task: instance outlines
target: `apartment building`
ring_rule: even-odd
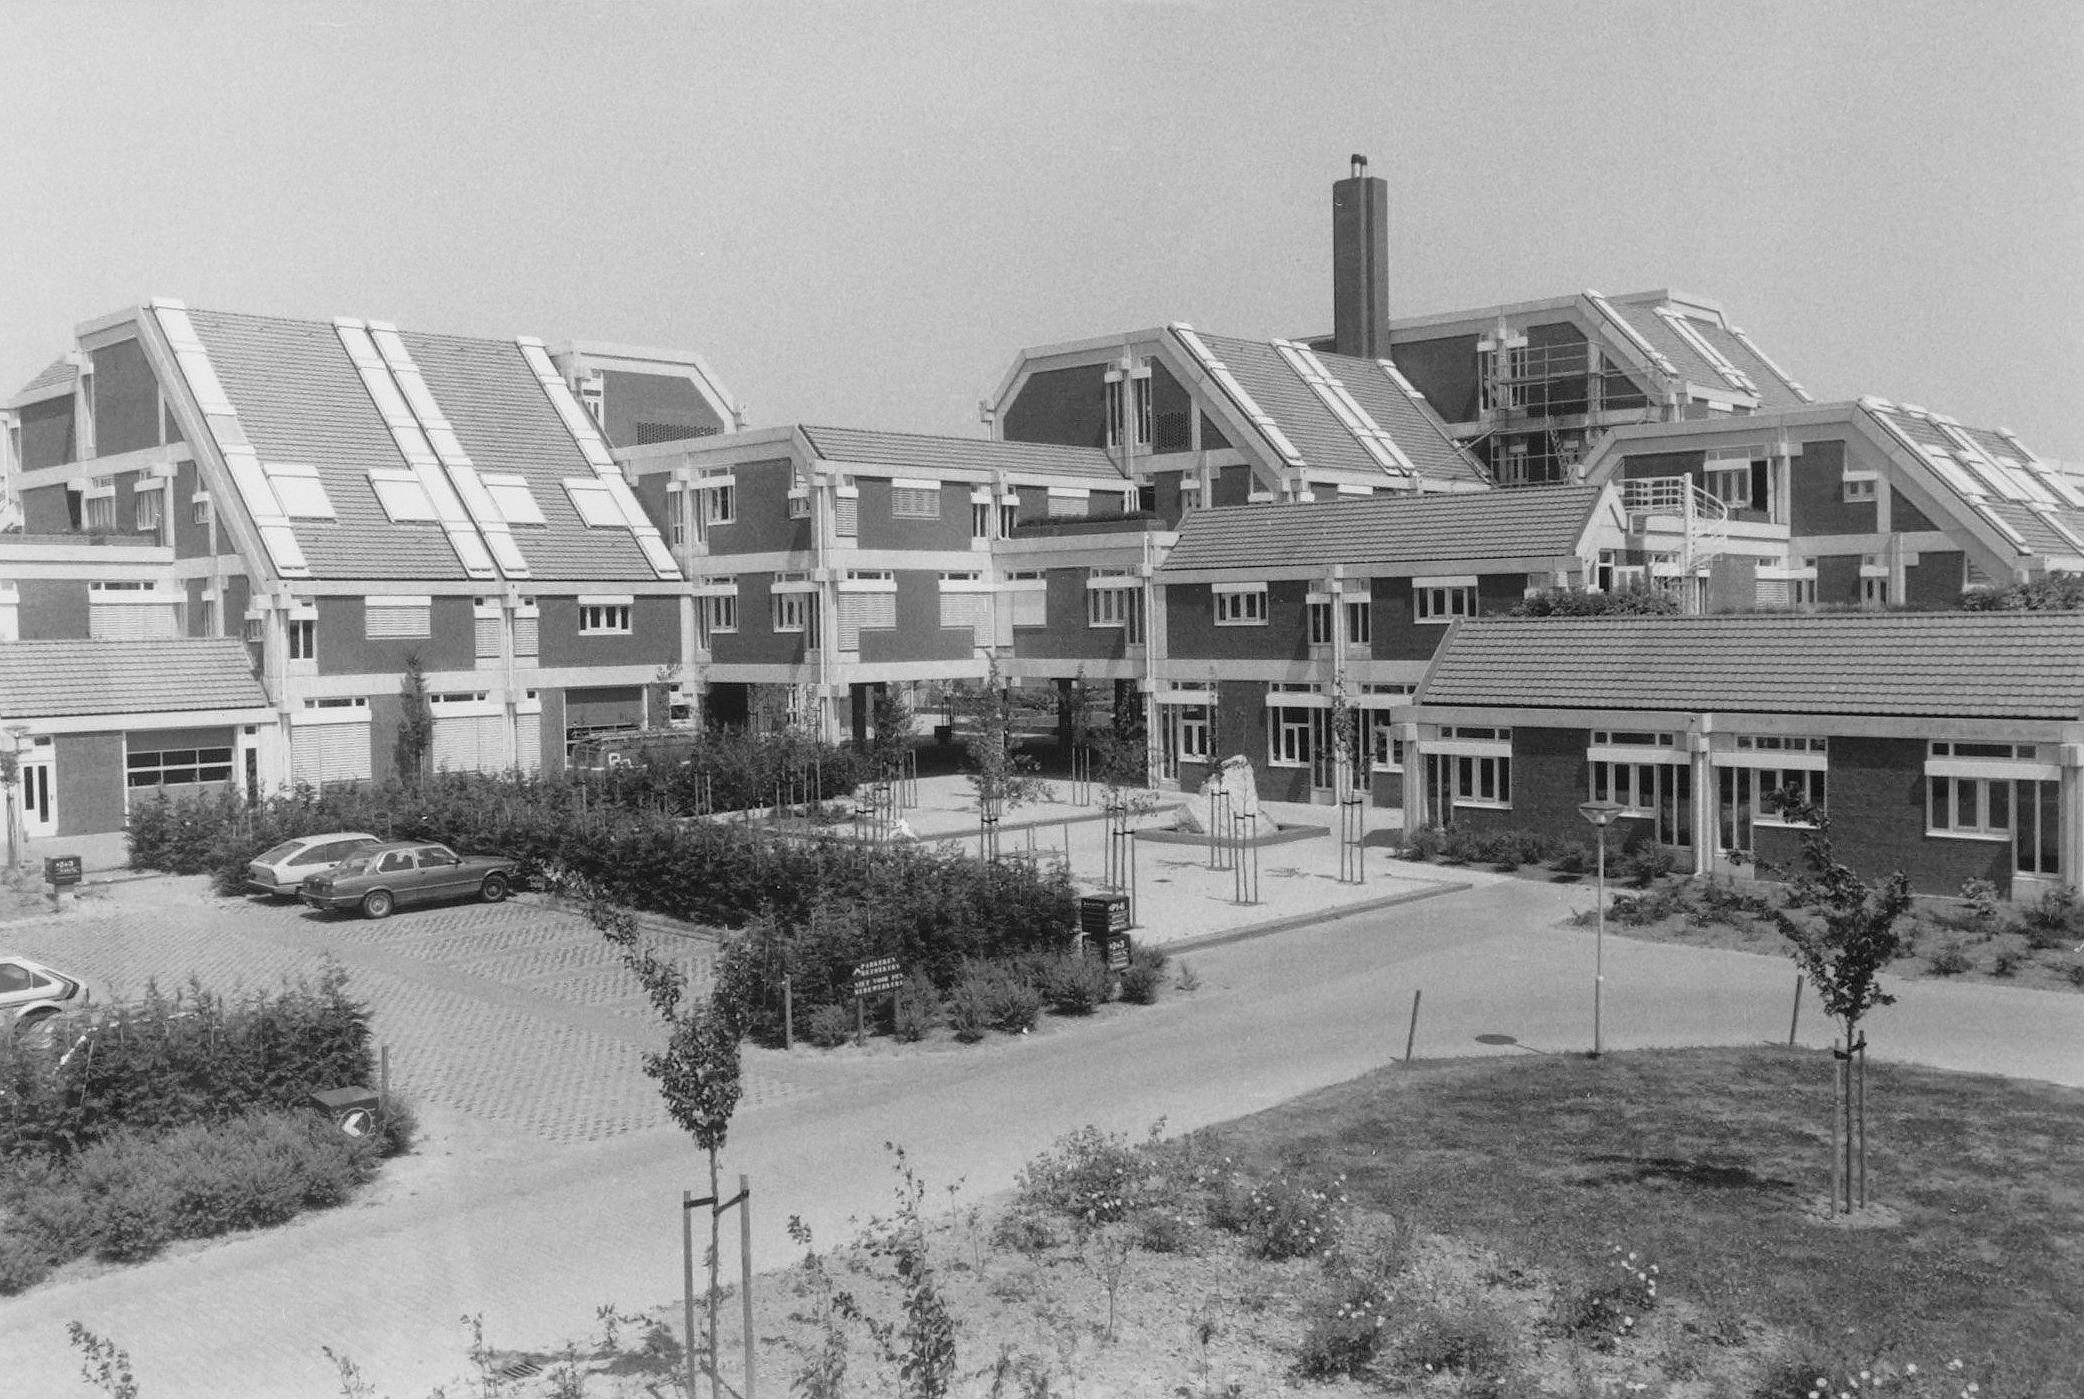
[[[127,803],[148,792],[369,780],[390,774],[405,671],[417,664],[430,694],[436,764],[464,768],[555,768],[586,733],[667,722],[686,579],[615,465],[598,424],[626,417],[636,436],[700,438],[736,425],[735,409],[700,362],[651,351],[421,334],[366,320],[307,321],[208,311],[158,299],[81,325],[76,347],[7,403],[7,441],[22,529],[0,535],[0,637],[7,664],[38,669],[37,692],[0,695],[0,720],[16,750],[46,760],[38,822],[56,836],[120,829]]]

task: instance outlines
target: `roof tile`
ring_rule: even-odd
[[[13,720],[138,712],[168,712],[265,707],[268,703],[244,645],[234,638],[100,641],[66,640],[0,642],[0,719]]]
[[[1352,497],[1311,503],[1254,505],[1193,511],[1182,522],[1178,539],[1161,571],[1334,565],[1391,567],[1439,561],[1563,557],[1574,555],[1601,492],[1594,487],[1572,486],[1469,493]]]

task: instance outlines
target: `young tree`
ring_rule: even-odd
[[[394,745],[394,762],[399,780],[407,786],[417,786],[424,774],[433,745],[433,721],[424,670],[416,651],[407,657],[400,693],[401,709],[399,725]]]
[[[1766,803],[1786,820],[1809,827],[1801,842],[1804,871],[1788,882],[1785,907],[1775,908],[1773,917],[1799,967],[1815,987],[1826,1014],[1843,1025],[1843,1044],[1834,1047],[1836,1095],[1833,1129],[1833,1209],[1853,1210],[1856,1179],[1859,1205],[1865,1205],[1864,1073],[1866,1041],[1859,1024],[1871,1009],[1893,1003],[1895,998],[1881,988],[1877,975],[1903,951],[1904,937],[1898,925],[1911,906],[1908,880],[1900,870],[1871,885],[1835,858],[1828,816],[1797,787],[1770,794]]]
[[[721,1201],[719,1156],[742,1091],[740,1041],[746,1029],[740,1004],[732,995],[714,994],[708,1004],[688,1001],[685,972],[640,940],[634,915],[590,888],[582,888],[590,922],[620,949],[624,963],[638,978],[669,1032],[665,1049],[643,1053],[642,1070],[657,1082],[670,1115],[707,1155],[711,1201]],[[708,1266],[706,1351],[714,1390],[717,1364],[718,1307],[720,1298],[720,1212],[711,1204]],[[689,1352],[694,1353],[694,1336],[688,1336]]]
[[[1004,809],[1047,797],[1050,789],[1037,775],[1033,757],[1013,750],[1015,701],[1001,674],[996,653],[991,654],[983,687],[962,692],[957,706],[968,722],[962,742],[972,764],[968,779],[977,796],[981,816],[994,820]]]

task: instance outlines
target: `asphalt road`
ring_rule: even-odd
[[[379,1027],[438,1059],[452,1014],[467,1017],[455,1081],[429,1094],[427,1143],[358,1203],[266,1234],[196,1246],[145,1265],[51,1285],[0,1305],[0,1390],[28,1395],[84,1394],[63,1330],[74,1317],[128,1349],[148,1397],[335,1394],[339,1383],[319,1347],[350,1354],[382,1392],[416,1396],[464,1371],[461,1315],[481,1314],[494,1344],[545,1344],[592,1334],[598,1305],[647,1306],[678,1295],[680,1191],[705,1184],[693,1146],[647,1113],[633,1058],[651,1030],[611,974],[564,974],[595,954],[582,930],[527,939],[499,929],[544,926],[540,911],[471,909],[384,924],[314,925],[276,910],[224,913],[204,943],[234,942],[233,961],[305,965],[327,944],[378,1003]],[[1421,1057],[1581,1051],[1591,1042],[1592,935],[1559,924],[1584,893],[1503,878],[1379,912],[1188,953],[1202,984],[1192,994],[968,1048],[750,1056],[757,1093],[734,1119],[724,1170],[753,1178],[756,1264],[764,1268],[792,1261],[783,1223],[799,1214],[829,1243],[891,1200],[886,1142],[901,1142],[934,1189],[961,1180],[965,1199],[1007,1188],[1023,1161],[1082,1123],[1138,1134],[1162,1117],[1173,1132],[1232,1118],[1394,1061],[1402,1056],[1414,991],[1423,991],[1416,1047]],[[1607,938],[1603,1029],[1607,1048],[1786,1041],[1794,973],[1786,960]],[[1874,1055],[2084,1084],[2084,997],[2000,987],[1915,984],[1873,1021]],[[552,1118],[591,1091],[608,1104],[585,1131],[560,1131]],[[1827,1033],[1811,1001],[1802,1016],[1802,1042],[1821,1045]],[[555,1112],[525,1109],[533,1082],[558,1095]],[[558,1068],[571,1046],[596,1045],[591,1057]],[[505,1107],[466,1112],[476,1093]]]

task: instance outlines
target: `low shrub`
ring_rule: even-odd
[[[900,1042],[913,1043],[924,1039],[929,1035],[940,1014],[940,994],[931,979],[916,971],[907,979],[894,998],[892,1013],[892,1033]]]
[[[1142,1005],[1153,1004],[1158,998],[1163,982],[1163,974],[1169,962],[1169,956],[1159,947],[1144,945],[1134,948],[1130,966],[1120,975],[1120,993],[1122,1001]],[[1187,974],[1183,964],[1182,971],[1183,989],[1192,989],[1184,985]]]
[[[2073,890],[2063,887],[2048,892],[2020,912],[2019,919],[2030,948],[2037,951],[2058,950],[2084,942],[2084,908]]]
[[[2026,953],[2017,947],[2005,947],[1998,950],[1993,958],[1990,970],[1993,976],[2008,977],[2014,976],[2018,968],[2026,960]]]
[[[1548,1320],[1551,1331],[1596,1351],[1609,1351],[1634,1333],[1644,1316],[1658,1304],[1658,1266],[1614,1244],[1606,1267],[1580,1284],[1564,1289],[1552,1304]]]
[[[1927,961],[1929,972],[1934,975],[1945,976],[1961,974],[1971,969],[1972,962],[1961,944],[1949,942],[1938,947],[1929,954]]]
[[[1611,901],[1608,911],[1610,918],[1623,926],[1647,926],[1687,911],[1688,906],[1681,886],[1674,884],[1645,890],[1639,894],[1617,894]]]
[[[1550,868],[1561,874],[1581,875],[1592,873],[1596,867],[1596,849],[1590,844],[1567,845],[1553,853],[1547,861]]]
[[[1347,1202],[1342,1176],[1326,1187],[1281,1175],[1251,1186],[1243,1200],[1240,1232],[1253,1255],[1273,1261],[1327,1255],[1336,1248],[1341,1234]]]
[[[1184,1254],[1195,1252],[1196,1234],[1194,1223],[1176,1203],[1149,1207],[1139,1210],[1133,1220],[1135,1245],[1152,1253],[1169,1254]]]
[[[1420,828],[1411,834],[1398,852],[1401,858],[1415,861],[1428,862],[1440,857],[1445,843],[1446,832],[1438,826],[1428,826]]]
[[[1073,952],[1052,959],[1044,971],[1045,994],[1052,1010],[1063,1015],[1088,1015],[1108,999],[1112,979],[1103,958],[1083,952]]]
[[[1649,841],[1644,841],[1622,855],[1619,861],[1612,867],[1619,878],[1640,889],[1647,889],[1658,880],[1680,869],[1679,856],[1669,847]]]
[[[1067,1217],[1086,1225],[1113,1223],[1126,1217],[1144,1196],[1152,1173],[1145,1153],[1119,1134],[1106,1133],[1088,1124],[1058,1139],[1049,1149],[1026,1164],[1016,1178],[1016,1196],[1022,1206]]]
[[[992,1027],[1007,1033],[1024,1033],[1033,1028],[1038,1021],[1042,1010],[1042,997],[1039,989],[1015,975],[1001,974],[991,984],[988,1001]]]
[[[813,1045],[823,1048],[833,1048],[844,1044],[854,1033],[854,1018],[845,1005],[828,1003],[814,1007],[805,1019],[804,1036]]]
[[[383,1154],[379,1139],[346,1137],[323,1115],[301,1110],[253,1112],[217,1123],[190,1125],[160,1133],[124,1130],[109,1134],[60,1167],[28,1162],[10,1172],[0,1243],[0,1282],[27,1286],[51,1266],[87,1252],[111,1262],[148,1259],[173,1241],[279,1224],[304,1211],[337,1205],[375,1173]]]
[[[1426,1374],[1456,1373],[1464,1377],[1463,1393],[1497,1393],[1511,1372],[1515,1361],[1517,1336],[1509,1320],[1492,1307],[1473,1301],[1450,1305],[1434,1302],[1417,1311],[1396,1341],[1395,1356],[1401,1370]]]
[[[1343,1271],[1308,1311],[1295,1365],[1298,1376],[1318,1380],[1358,1374],[1372,1363],[1385,1344],[1389,1314],[1389,1299],[1375,1278]]]

